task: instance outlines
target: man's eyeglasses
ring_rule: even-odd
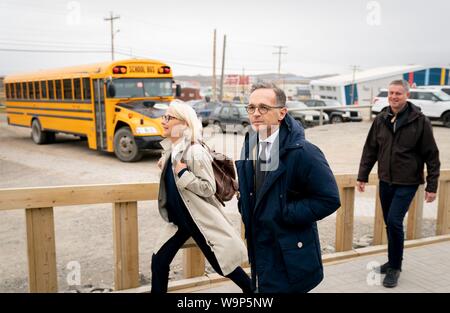
[[[283,106],[270,106],[262,104],[258,106],[254,105],[250,105],[246,106],[246,111],[250,114],[256,113],[255,112],[257,108],[261,114],[265,114],[270,110],[279,108],[283,108]]]
[[[174,119],[178,120],[179,119],[175,117],[167,114],[166,115],[162,115],[161,118],[164,122],[168,122],[173,119]]]

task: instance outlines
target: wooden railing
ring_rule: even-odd
[[[28,258],[29,288],[30,292],[58,292],[57,279],[55,238],[53,208],[75,205],[85,205],[105,203],[112,203],[113,212],[114,272],[115,290],[120,290],[138,287],[139,283],[138,219],[137,208],[138,201],[157,200],[158,184],[154,183],[100,185],[55,187],[4,189],[0,190],[0,210],[12,210],[25,209]],[[340,192],[342,207],[338,210],[336,218],[336,251],[347,251],[352,249],[353,237],[353,225],[356,175],[337,175],[336,178]],[[450,171],[441,171],[438,198],[437,235],[450,234]],[[184,273],[187,278],[191,277],[202,276],[205,270],[205,263],[203,255],[194,243],[190,242],[183,246],[184,250]],[[423,186],[421,186],[414,199],[408,214],[407,229],[407,239],[416,239],[421,237],[420,227],[421,227],[423,203]],[[377,186],[374,237],[374,245],[385,243],[386,239]],[[368,185],[377,185],[377,179],[375,175],[371,175]]]

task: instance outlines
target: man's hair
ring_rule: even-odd
[[[408,81],[401,79],[400,80],[396,80],[392,81],[389,85],[394,85],[403,86],[404,89],[406,93],[410,92],[410,86]]]
[[[276,101],[278,106],[283,106],[283,108],[286,104],[286,97],[285,92],[273,83],[269,82],[259,82],[257,83],[252,85],[251,89],[251,93],[252,93],[256,90],[261,89],[272,89],[274,92],[276,96]]]

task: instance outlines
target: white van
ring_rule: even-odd
[[[439,90],[444,92],[449,95],[450,95],[450,85],[432,85],[428,86],[418,87],[420,89],[428,89]]]
[[[441,121],[446,127],[450,127],[450,96],[441,90],[429,88],[422,88],[418,89],[411,89],[410,94],[409,101],[419,107],[424,114],[426,116],[432,121]],[[373,99],[372,114],[378,114],[383,109],[389,105],[388,98],[388,89],[382,89],[378,95]]]

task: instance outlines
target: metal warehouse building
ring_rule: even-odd
[[[412,85],[420,86],[439,85],[448,85],[449,81],[450,67],[427,67],[416,65],[409,65],[407,66],[401,66],[385,67],[366,70],[344,75],[340,75],[313,81],[310,82],[311,94],[313,98],[320,99],[334,99],[343,104],[349,105],[353,103],[362,105],[369,104],[382,88],[386,88],[391,81],[397,79],[405,79]]]

